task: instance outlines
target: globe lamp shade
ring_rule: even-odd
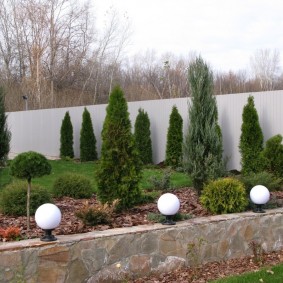
[[[165,193],[158,199],[157,206],[160,213],[166,216],[166,220],[162,223],[165,225],[173,225],[176,223],[171,220],[172,216],[176,214],[179,211],[180,207],[180,202],[177,196],[171,193]]]
[[[59,208],[55,205],[50,203],[48,203],[41,205],[36,211],[35,216],[35,220],[38,226],[44,230],[45,231],[45,235],[40,239],[43,241],[53,241],[57,240],[52,234],[52,230],[59,226],[59,225],[61,221],[61,212]]]
[[[268,202],[270,198],[270,193],[268,189],[265,186],[261,185],[257,185],[253,187],[250,192],[250,198],[251,200],[256,206],[255,212],[259,212],[260,213],[264,212],[264,210],[262,210],[262,206]]]

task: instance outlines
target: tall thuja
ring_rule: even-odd
[[[111,202],[118,198],[120,208],[130,207],[136,203],[139,200],[141,192],[139,186],[139,182],[141,178],[141,162],[139,158],[139,154],[136,146],[134,136],[131,131],[131,123],[129,117],[128,107],[123,92],[119,86],[116,86],[112,91],[110,96],[102,131],[102,140],[101,157],[97,174],[97,191],[98,197],[102,203]]]
[[[138,114],[136,118],[134,130],[134,134],[137,147],[138,151],[140,155],[140,158],[144,165],[145,164],[151,164],[152,162],[152,145],[150,127],[150,121],[147,113],[143,109],[139,109]]]
[[[62,121],[62,123],[60,133],[60,156],[61,158],[65,158],[67,157],[72,158],[74,157],[73,142],[73,127],[72,125],[70,116],[68,110],[65,114],[64,118]]]
[[[84,108],[84,111],[82,117],[82,125],[80,133],[80,157],[81,161],[92,161],[97,159],[96,142],[96,137],[95,137],[92,123],[91,116],[87,108]]]
[[[182,161],[182,157],[183,153],[182,154],[183,140],[183,120],[181,116],[178,111],[177,107],[175,105],[172,107],[172,111],[170,115],[169,122],[169,127],[167,133],[166,155],[165,164],[173,167],[177,167],[181,165]]]
[[[254,99],[251,95],[248,98],[248,103],[244,106],[242,116],[242,121],[240,141],[239,147],[241,155],[241,159],[242,171],[243,174],[256,173],[262,170],[262,166],[261,153],[263,149],[263,134],[259,122],[259,120],[256,108],[255,109]]]
[[[5,112],[4,97],[4,92],[3,88],[0,88],[0,165],[4,165],[7,159],[8,154],[10,150],[10,145],[11,133],[8,128],[7,121],[7,116]]]
[[[187,134],[185,138],[184,147],[184,165],[188,172],[192,177],[193,185],[198,191],[200,193],[204,185],[207,181],[221,177],[224,173],[225,168],[222,156],[223,152],[222,137],[220,128],[218,124],[218,114],[216,100],[215,96],[213,94],[213,75],[207,64],[199,57],[189,65],[188,76],[191,95],[191,103],[189,107],[189,125]]]

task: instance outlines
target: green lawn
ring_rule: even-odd
[[[222,280],[211,281],[211,283],[254,283],[258,282],[271,283],[282,283],[283,281],[283,263],[278,265],[271,268],[264,268],[261,270],[257,272],[246,273],[238,276],[234,276],[221,279]]]
[[[95,173],[98,167],[98,162],[85,162],[83,163],[75,161],[53,160],[49,160],[52,167],[52,171],[50,175],[45,176],[38,178],[33,179],[32,182],[36,184],[40,184],[50,190],[52,189],[54,181],[61,175],[67,172],[79,173],[88,177],[91,181],[94,191],[96,190],[96,186]],[[178,172],[173,171],[171,175],[171,187],[174,188],[187,187],[192,185],[191,179],[188,174],[184,173]],[[152,187],[150,180],[151,176],[157,176],[161,178],[164,174],[164,169],[153,169],[143,168],[143,176],[140,184],[142,189],[148,189]],[[8,167],[0,169],[0,190],[6,184],[13,180],[9,173],[9,168]]]
[[[150,169],[146,168],[144,169],[143,170],[143,176],[141,182],[141,187],[144,189],[148,189],[152,188],[152,182],[149,180],[154,176],[161,179],[164,176],[166,169]],[[170,180],[171,182],[171,187],[174,188],[180,188],[185,187],[192,186],[192,182],[190,176],[187,174],[179,172],[172,171]]]

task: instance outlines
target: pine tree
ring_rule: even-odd
[[[170,115],[169,122],[169,127],[167,133],[166,155],[166,159],[165,162],[166,164],[175,168],[181,165],[182,164],[183,138],[183,120],[181,116],[178,111],[177,107],[175,105],[172,107],[172,111]]]
[[[135,125],[135,132],[134,132],[137,148],[140,155],[141,161],[145,164],[151,164],[152,162],[152,145],[151,138],[150,125],[150,121],[147,113],[143,109],[139,109],[138,114],[136,118]]]
[[[5,97],[4,90],[1,86],[0,89],[0,166],[2,166],[6,163],[10,149],[11,132],[9,131],[7,123],[7,116],[5,112],[5,106],[4,101],[5,103]]]
[[[7,123],[7,116],[5,112],[4,97],[4,92],[3,88],[0,88],[0,165],[5,165],[10,149],[11,132],[9,131]]]
[[[123,92],[120,87],[116,86],[112,91],[110,96],[102,131],[102,144],[100,164],[97,174],[97,191],[98,197],[102,203],[112,202],[116,199],[119,199],[119,206],[122,208],[130,207],[139,200],[141,192],[139,186],[139,182],[141,178],[141,163],[135,141],[134,136],[131,131],[131,123],[129,117],[128,107]]]
[[[80,157],[81,161],[93,161],[97,159],[96,142],[96,137],[95,137],[92,123],[91,116],[87,108],[84,108],[84,111],[82,117],[82,125],[80,133]]]
[[[261,153],[263,149],[263,142],[264,138],[259,122],[259,120],[256,108],[255,109],[254,99],[251,95],[248,98],[248,103],[244,106],[242,116],[242,121],[240,141],[239,147],[241,155],[241,160],[242,170],[241,170],[243,174],[256,173],[261,171],[262,166]]]
[[[71,119],[68,111],[67,111],[62,122],[60,134],[60,157],[63,158],[72,158],[74,157],[73,142],[73,127],[71,121]]]
[[[215,179],[223,175],[224,171],[224,164],[222,156],[223,151],[221,130],[218,124],[218,114],[216,100],[213,94],[213,75],[206,63],[199,57],[189,65],[189,81],[192,100],[189,109],[189,126],[184,145],[184,155],[185,167],[191,175],[194,186],[198,191],[200,193],[204,185],[208,180]]]

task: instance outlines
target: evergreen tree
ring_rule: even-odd
[[[137,148],[140,155],[141,160],[144,164],[148,164],[152,163],[152,145],[151,138],[150,125],[150,121],[147,112],[141,109],[139,109],[138,114],[136,118],[135,125],[135,132],[134,132]]]
[[[240,141],[239,147],[241,155],[241,159],[242,171],[243,174],[256,173],[261,171],[262,166],[261,153],[263,149],[263,134],[259,122],[259,120],[256,108],[255,109],[254,99],[251,95],[248,98],[248,103],[244,106],[242,116],[242,121]]]
[[[68,111],[67,111],[62,122],[60,134],[60,156],[61,158],[65,158],[67,157],[72,158],[74,157],[73,142],[73,127],[72,125],[70,116]]]
[[[82,125],[80,133],[80,157],[81,161],[93,161],[97,159],[96,143],[96,139],[94,133],[91,117],[91,116],[87,108],[84,108],[84,111],[82,117]]]
[[[182,157],[183,135],[183,120],[181,116],[178,111],[177,107],[175,105],[172,107],[172,111],[170,115],[169,123],[169,127],[167,133],[166,155],[166,159],[165,162],[166,164],[175,168],[181,165],[182,161]]]
[[[266,143],[265,147],[261,153],[263,169],[264,170],[268,172],[273,174],[278,177],[281,178],[283,177],[283,146],[282,142],[283,138],[281,134],[277,134],[266,141]]]
[[[97,191],[98,197],[102,203],[111,202],[118,198],[120,208],[130,207],[139,200],[141,192],[139,186],[139,182],[141,178],[141,163],[135,141],[134,136],[131,131],[131,123],[129,117],[128,107],[123,92],[120,87],[116,86],[112,91],[110,96],[102,131],[102,144],[100,164],[97,173]]]
[[[0,165],[4,165],[7,159],[9,151],[10,151],[10,147],[11,133],[8,128],[7,123],[7,116],[5,112],[4,97],[4,92],[3,88],[0,88]]]
[[[192,98],[191,104],[189,108],[189,126],[184,145],[184,162],[185,167],[191,175],[194,186],[198,191],[200,193],[204,185],[208,180],[215,179],[222,176],[224,173],[224,164],[222,156],[223,151],[221,130],[218,124],[218,114],[216,100],[213,94],[213,75],[207,64],[199,57],[189,65],[189,78],[190,90]]]

